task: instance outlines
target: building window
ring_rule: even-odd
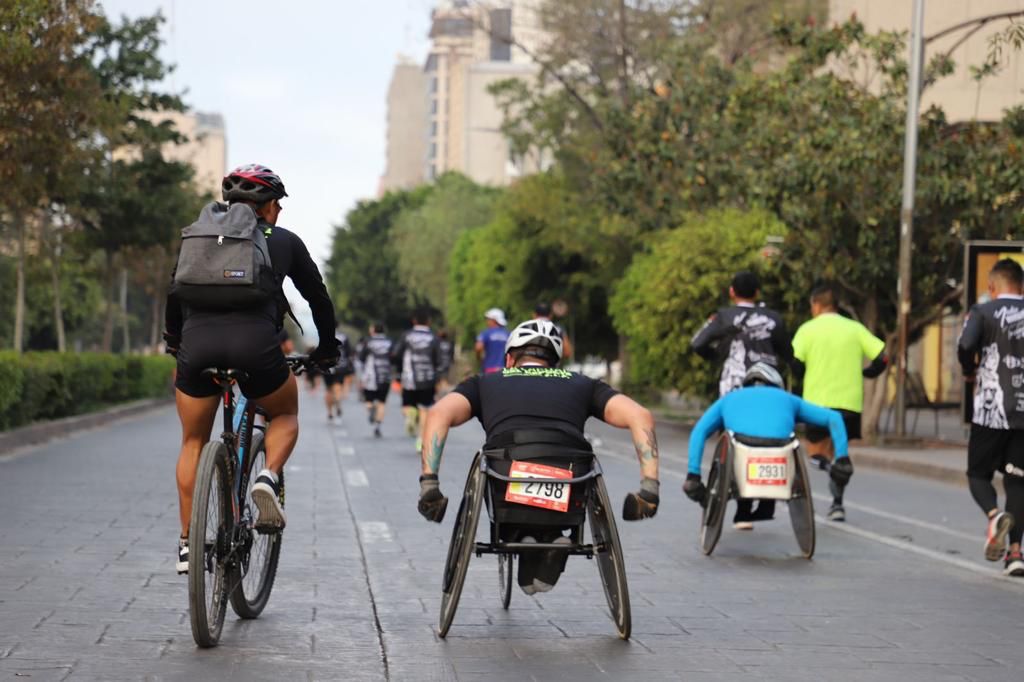
[[[430,92],[432,93],[436,93],[438,89],[438,79],[435,75],[431,80],[431,85]]]
[[[494,9],[489,12],[490,24],[490,61],[511,61],[512,20],[510,7],[503,9]]]
[[[437,146],[436,142],[432,142],[430,146],[428,157],[431,160],[436,159],[437,153]]]
[[[436,114],[438,110],[437,102],[437,98],[432,98],[431,103],[431,114]]]
[[[431,121],[430,134],[431,138],[436,138],[438,131],[438,126],[437,121]]]

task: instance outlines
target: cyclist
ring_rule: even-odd
[[[719,385],[720,397],[741,386],[747,370],[757,362],[764,362],[779,369],[792,361],[792,348],[789,334],[779,313],[756,302],[760,293],[760,280],[754,272],[740,271],[733,278],[728,292],[733,305],[718,310],[691,339],[691,348],[705,359],[722,363]],[[739,500],[733,522],[736,530],[752,530],[754,521],[773,519],[774,500],[761,500],[755,513],[751,500]]]
[[[384,324],[378,322],[371,325],[369,329],[370,336],[362,342],[358,357],[362,367],[361,381],[363,399],[367,407],[369,422],[374,428],[374,437],[381,437],[380,427],[384,417],[386,402],[391,380],[391,354],[393,343],[385,334]]]
[[[836,458],[830,470],[831,480],[844,487],[853,475],[852,461],[848,457],[845,427],[841,416],[837,411],[817,406],[785,391],[782,377],[776,369],[767,363],[756,363],[744,374],[743,387],[722,397],[710,406],[694,427],[689,440],[688,471],[682,490],[688,498],[701,504],[705,503],[706,489],[701,479],[701,464],[706,440],[714,433],[723,429],[745,436],[769,439],[784,439],[791,436],[797,423],[810,424],[828,429],[836,448]],[[759,512],[769,500],[759,502]]]
[[[335,331],[335,337],[338,343],[340,354],[337,364],[324,374],[325,393],[324,397],[328,420],[332,420],[336,416],[341,418],[343,401],[347,399],[355,370],[353,364],[353,351],[347,335],[340,328]]]
[[[430,318],[426,311],[416,311],[412,316],[412,329],[406,332],[392,350],[392,361],[399,368],[402,391],[402,402],[407,434],[416,438],[416,450],[420,451],[424,412],[434,403],[439,366],[443,365],[438,339],[429,326]]]
[[[556,430],[589,451],[584,436],[584,424],[590,416],[596,417],[616,427],[630,429],[638,456],[642,479],[639,491],[626,496],[623,507],[623,519],[636,520],[655,516],[659,503],[658,448],[653,417],[648,410],[604,383],[581,374],[557,368],[562,355],[562,338],[549,320],[529,320],[513,330],[506,344],[503,371],[472,376],[461,383],[429,411],[424,432],[418,509],[427,520],[441,522],[448,500],[440,492],[437,474],[449,430],[475,417],[482,423],[489,445],[519,429]],[[567,552],[553,549],[535,560],[521,557],[517,582],[527,594],[548,591],[553,587],[566,563]],[[523,528],[518,541],[569,543],[559,530],[532,528]]]
[[[481,363],[481,372],[486,374],[500,371],[503,367],[504,348],[509,335],[506,326],[507,322],[504,312],[497,308],[490,308],[484,315],[488,327],[477,336],[475,347],[475,351],[478,359]]]
[[[863,324],[838,314],[836,289],[831,283],[821,283],[812,290],[810,302],[812,318],[800,326],[793,338],[794,363],[795,373],[804,375],[803,397],[812,403],[837,410],[842,415],[848,440],[861,439],[861,414],[863,407],[863,379],[878,377],[887,369],[884,341],[874,336]],[[833,446],[825,429],[809,427],[806,432],[806,450],[812,458],[829,460],[834,457]],[[843,486],[834,480],[829,483],[833,499],[827,518],[833,521],[845,521],[845,510],[843,506]],[[865,358],[872,362],[864,367]]]
[[[257,476],[252,489],[253,500],[259,510],[259,524],[283,529],[287,518],[278,500],[278,476],[294,447],[298,434],[298,401],[296,381],[284,359],[278,335],[288,306],[280,285],[287,276],[309,304],[321,343],[310,355],[321,366],[331,366],[339,356],[334,338],[334,308],[317,267],[300,237],[276,224],[282,209],[280,200],[288,195],[279,176],[264,166],[250,164],[231,171],[222,182],[223,199],[230,204],[245,203],[254,210],[267,242],[277,286],[275,301],[262,308],[224,311],[183,304],[173,292],[167,297],[164,337],[170,351],[177,357],[176,404],[182,427],[182,443],[176,470],[181,528],[177,559],[177,572],[187,573],[189,517],[200,449],[208,441],[220,405],[221,389],[201,371],[213,366],[243,370],[250,376],[238,385],[245,396],[258,401],[271,420],[266,432],[266,467]]]
[[[958,344],[958,356],[966,380],[974,385],[973,413],[967,453],[967,479],[972,497],[988,517],[988,530],[984,551],[986,559],[994,562],[1004,557],[1004,575],[1024,578],[1024,561],[1021,550],[1024,522],[1024,406],[1020,399],[1020,369],[1024,351],[1024,270],[1013,259],[1001,259],[990,271],[988,283],[989,301],[972,306],[966,318]],[[996,470],[1001,473],[1006,496],[1005,511],[999,511],[997,494],[992,482]]]

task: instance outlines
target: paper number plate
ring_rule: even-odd
[[[504,500],[510,502],[533,506],[560,512],[567,512],[570,493],[570,483],[509,482]],[[534,478],[547,479],[571,479],[573,475],[571,470],[523,461],[512,462],[509,477],[528,479]]]
[[[747,482],[756,485],[786,485],[788,478],[788,456],[776,456],[774,457],[749,457],[747,461]]]

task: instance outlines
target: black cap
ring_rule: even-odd
[[[731,286],[736,296],[746,299],[753,299],[757,294],[760,288],[760,284],[758,276],[754,273],[749,271],[742,271],[735,274]]]
[[[551,317],[551,307],[549,303],[542,301],[537,303],[534,309],[534,314],[545,317]]]

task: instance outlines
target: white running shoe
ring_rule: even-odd
[[[283,507],[280,502],[280,491],[279,486],[269,470],[264,469],[258,475],[252,489],[252,499],[259,512],[256,524],[257,528],[270,528],[280,530],[286,526],[286,517]]]
[[[1014,518],[1010,513],[1003,511],[996,514],[989,520],[984,550],[985,559],[994,562],[1002,558],[1006,550],[1006,538],[1014,524]]]
[[[189,552],[188,539],[179,537],[178,546],[178,556],[176,566],[177,573],[180,575],[187,574],[189,565]]]

